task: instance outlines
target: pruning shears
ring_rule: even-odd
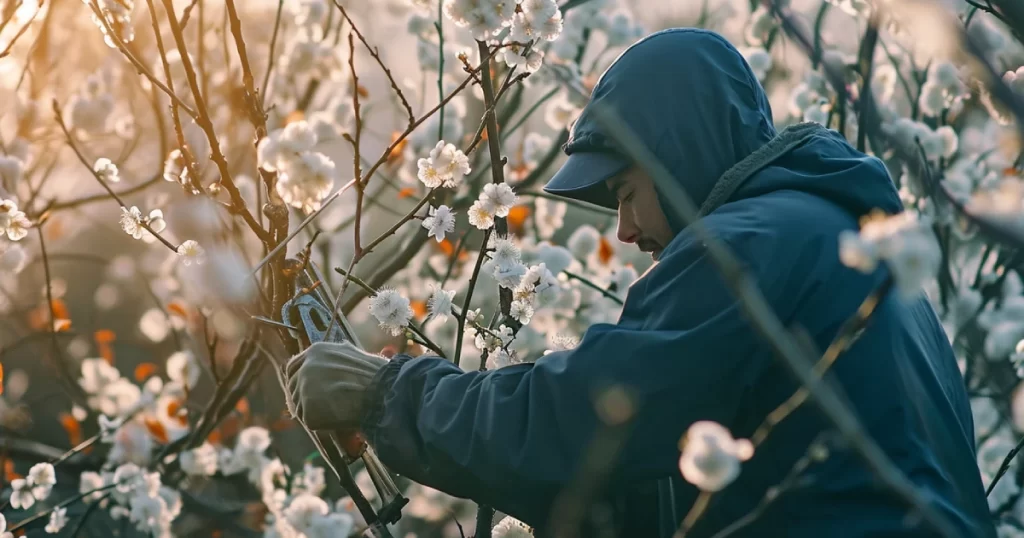
[[[342,486],[349,494],[367,523],[373,536],[380,538],[393,538],[386,525],[400,520],[402,507],[409,502],[396,485],[390,472],[380,461],[374,451],[357,432],[312,432],[338,476]],[[342,342],[347,340],[362,348],[355,333],[343,314],[338,313],[335,323],[331,323],[334,307],[334,299],[326,280],[314,262],[288,258],[285,263],[285,271],[294,273],[293,292],[292,298],[285,302],[281,311],[282,323],[287,325],[291,334],[303,349],[316,342]],[[376,511],[357,486],[348,466],[357,460],[362,460],[383,505]]]

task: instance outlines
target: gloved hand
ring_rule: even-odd
[[[285,368],[289,391],[289,406],[293,416],[305,423],[312,430],[357,430],[363,413],[364,393],[379,369],[388,363],[387,359],[365,351],[348,341],[339,343],[327,342],[315,343],[302,352],[290,359]]]

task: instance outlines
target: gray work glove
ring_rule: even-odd
[[[301,421],[312,430],[358,430],[362,416],[364,394],[378,370],[388,363],[387,359],[365,351],[348,341],[339,343],[319,342],[290,359],[285,368],[289,392],[289,406],[293,416]]]

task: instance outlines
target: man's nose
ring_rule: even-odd
[[[617,234],[617,239],[621,242],[629,244],[635,243],[639,237],[639,229],[638,229],[630,216],[620,208],[618,217]]]

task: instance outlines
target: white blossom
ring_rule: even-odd
[[[516,288],[520,283],[523,277],[527,272],[527,266],[517,261],[509,264],[494,264],[494,277],[497,281],[500,287],[510,289]]]
[[[753,454],[754,447],[749,440],[733,438],[727,429],[717,423],[709,421],[698,421],[691,425],[687,432],[683,449],[679,464],[683,477],[703,491],[718,492],[733,481],[739,474],[740,462],[748,460]]]
[[[568,248],[578,260],[585,260],[593,253],[597,250],[600,240],[600,232],[588,223],[575,229],[566,242]]]
[[[31,225],[24,212],[20,211],[15,201],[7,199],[0,199],[0,233],[5,233],[10,241],[18,241],[24,238],[28,234],[28,229]]]
[[[533,534],[526,524],[510,516],[506,516],[495,525],[492,530],[492,538],[532,538]]]
[[[8,155],[0,155],[0,185],[8,185],[10,186],[17,185],[21,180],[24,168],[24,164],[21,159]]]
[[[446,321],[449,315],[451,315],[453,306],[453,299],[456,293],[456,290],[444,290],[437,287],[433,292],[427,303],[429,314],[429,318],[433,319],[437,319],[442,322]]]
[[[863,224],[858,237],[847,231],[840,234],[840,259],[846,265],[867,273],[872,271],[879,260],[885,260],[892,273],[897,286],[905,296],[915,293],[925,281],[935,275],[941,262],[941,252],[936,239],[927,222],[919,220],[914,213],[907,211],[893,216],[870,218]]]
[[[0,273],[15,275],[21,272],[26,267],[28,260],[28,255],[20,243],[9,243],[5,245],[0,242]]]
[[[191,476],[212,476],[217,470],[218,457],[216,449],[206,441],[203,444],[193,449],[182,452],[179,458],[182,471]]]
[[[761,47],[743,47],[738,50],[744,58],[755,75],[758,79],[763,82],[768,72],[772,66],[772,58],[769,52]]]
[[[431,151],[428,158],[422,158],[417,161],[418,172],[417,176],[422,183],[429,188],[445,187],[449,188],[456,187],[465,175],[471,171],[468,158],[461,150],[457,149],[454,145],[440,140]]]
[[[114,442],[117,431],[123,424],[122,420],[117,418],[111,419],[107,415],[101,414],[97,417],[97,421],[100,431],[100,441],[104,443],[109,443]]]
[[[371,298],[369,308],[370,312],[378,321],[381,328],[388,331],[394,336],[400,335],[413,316],[413,312],[409,300],[401,295],[395,288],[383,287]]]
[[[518,263],[521,259],[521,252],[512,239],[505,237],[500,237],[492,236],[489,247],[493,249],[491,257],[497,267],[506,267]]]
[[[355,520],[353,516],[347,513],[333,513],[326,515],[314,515],[311,519],[309,524],[304,531],[306,538],[344,538],[350,536],[355,526]]]
[[[134,523],[139,531],[146,533],[160,535],[165,527],[169,527],[169,516],[165,500],[158,496],[140,495],[133,495],[129,502],[130,507],[129,520]]]
[[[12,508],[26,510],[32,506],[36,500],[32,493],[32,488],[26,479],[15,479],[10,482],[12,490],[9,501]]]
[[[333,187],[336,173],[333,161],[323,154],[315,151],[305,151],[278,162],[278,181],[276,185],[276,190],[286,204],[310,212],[319,209],[321,201],[329,195]]]
[[[201,368],[198,361],[195,356],[191,351],[178,351],[169,356],[166,362],[167,375],[169,379],[189,389],[195,386],[201,374]]]
[[[55,507],[51,513],[49,520],[44,530],[48,533],[54,534],[60,531],[67,523],[67,509],[64,507]]]
[[[135,206],[130,207],[132,208],[121,207],[122,213],[120,220],[120,224],[124,232],[136,239],[140,239],[147,242],[151,242],[156,239],[151,232],[145,228],[147,224],[154,233],[159,233],[165,229],[166,223],[163,218],[162,210],[156,208],[150,212],[148,216],[143,216],[141,210]]]
[[[509,25],[514,14],[517,2],[513,0],[443,0],[443,11],[457,26],[469,29],[475,40],[485,40],[496,34]]]
[[[480,196],[477,201],[483,205],[489,212],[498,217],[506,217],[511,209],[517,203],[517,197],[509,184],[505,183],[496,184],[494,183],[488,183],[484,188]]]
[[[119,171],[117,166],[108,158],[99,158],[95,163],[93,169],[98,177],[105,182],[116,183],[120,181]]]
[[[181,258],[183,265],[188,266],[193,264],[200,265],[205,261],[205,251],[201,245],[195,240],[185,240],[177,247],[176,252]]]
[[[512,341],[513,335],[512,329],[502,324],[498,329],[493,331],[481,330],[476,331],[474,342],[475,346],[482,351],[493,352],[498,349],[508,345]]]
[[[48,497],[52,488],[56,483],[56,478],[53,465],[49,463],[44,462],[32,465],[27,476],[27,480],[32,489],[33,494],[37,500],[43,500]]]
[[[558,201],[545,198],[536,198],[534,219],[537,229],[540,238],[549,239],[559,230],[564,226],[564,219],[568,206],[565,202]]]
[[[428,230],[428,237],[434,237],[439,244],[444,240],[446,233],[450,233],[454,231],[455,223],[455,213],[446,205],[442,205],[437,207],[429,206],[429,215],[423,221],[422,226]]]
[[[326,502],[322,499],[310,494],[304,493],[299,495],[292,500],[284,511],[284,516],[290,525],[300,532],[304,532],[312,527],[314,518],[318,516],[324,516],[328,514],[329,508]]]
[[[144,484],[144,472],[139,466],[134,463],[124,463],[116,468],[113,475],[113,481],[116,485],[115,488],[118,492],[127,494]]]
[[[468,210],[468,216],[470,224],[481,230],[485,230],[491,228],[494,224],[495,215],[492,208],[488,207],[483,201],[477,199]]]
[[[518,299],[513,301],[510,305],[510,316],[523,324],[528,324],[534,313],[534,310],[530,302],[522,299]]]
[[[85,471],[81,473],[79,483],[79,494],[87,494],[83,499],[87,502],[91,502],[100,499],[103,495],[103,491],[94,491],[103,487],[106,483],[102,475],[92,471]]]

